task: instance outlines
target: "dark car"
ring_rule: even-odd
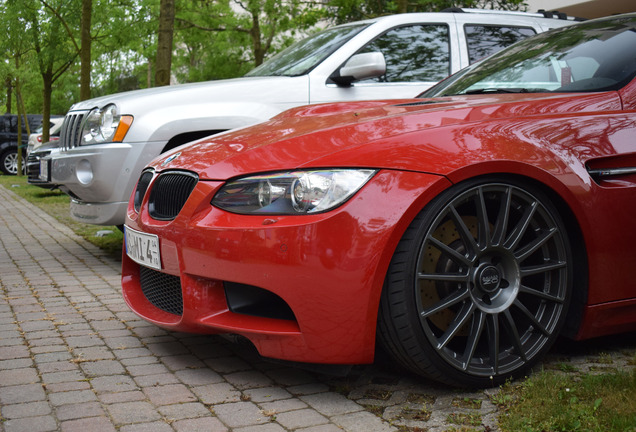
[[[5,114],[0,117],[0,171],[6,175],[16,175],[18,171],[18,115],[12,114]],[[28,114],[26,117],[28,122],[30,131],[35,131],[42,123],[42,115]],[[21,125],[22,133],[22,149],[23,161],[26,161],[26,148],[29,136],[23,116]]]

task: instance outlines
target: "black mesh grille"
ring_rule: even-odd
[[[149,211],[152,218],[159,220],[171,220],[175,218],[181,210],[199,180],[195,174],[183,172],[169,172],[160,175],[153,184],[149,199]]]
[[[85,114],[69,114],[65,117],[60,134],[61,146],[64,150],[67,150],[79,146],[82,122]]]
[[[180,278],[176,276],[170,275],[155,271],[146,267],[140,266],[140,283],[142,291],[145,296],[153,305],[162,310],[177,315],[182,315],[183,311],[183,305]]]

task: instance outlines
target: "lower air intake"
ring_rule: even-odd
[[[179,316],[183,314],[183,303],[180,278],[176,276],[166,274],[141,266],[140,269],[140,283],[143,294],[151,304],[164,311]]]

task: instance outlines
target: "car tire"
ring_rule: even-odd
[[[18,154],[16,149],[10,148],[0,153],[0,170],[3,174],[8,175],[17,175],[17,158]],[[22,161],[22,165],[23,173],[26,173],[26,157],[23,157]]]
[[[389,266],[381,299],[378,323],[379,342],[397,361],[415,373],[455,386],[468,387],[483,387],[502,384],[507,378],[521,376],[539,360],[556,340],[565,321],[572,290],[572,254],[565,226],[556,208],[544,193],[527,183],[503,178],[467,181],[453,186],[434,199],[413,221],[399,243]]]

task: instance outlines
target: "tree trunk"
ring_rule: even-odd
[[[5,112],[10,115],[12,108],[11,109],[12,100],[12,92],[13,90],[12,85],[12,81],[10,77],[6,77],[6,86],[7,90],[6,99],[6,108]]]
[[[47,71],[46,73],[42,73],[43,89],[43,116],[42,141],[43,143],[48,142],[50,138],[49,135],[49,127],[45,126],[50,124],[50,120],[51,100],[52,93],[53,75],[52,71]]]
[[[90,75],[91,69],[91,36],[90,32],[91,28],[92,0],[82,0],[81,27],[81,43],[80,60],[81,64],[80,75],[80,100],[85,100],[90,99],[91,91],[91,79]]]
[[[147,72],[147,88],[153,87],[152,86],[152,63],[151,59],[148,59]]]
[[[155,86],[170,85],[171,63],[173,39],[175,12],[175,0],[161,0],[160,5],[160,10],[157,53],[155,79]]]
[[[265,55],[262,48],[261,37],[260,24],[259,20],[258,11],[252,13],[252,27],[250,31],[250,34],[252,41],[253,52],[255,61],[255,66],[258,66],[263,63]]]
[[[28,119],[24,109],[24,105],[20,103],[22,99],[21,94],[20,83],[19,76],[16,80],[16,84],[15,88],[16,92],[17,118],[17,170],[16,174],[21,177],[22,173],[22,168],[23,164],[22,153],[23,142],[22,141],[22,118],[26,123],[27,134],[29,131]],[[16,66],[19,62],[16,58]]]
[[[400,13],[407,13],[408,9],[408,0],[397,0],[397,12]]]

